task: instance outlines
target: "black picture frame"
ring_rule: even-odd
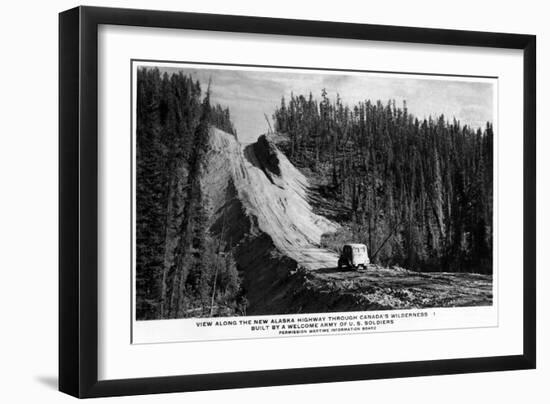
[[[312,383],[525,369],[536,368],[536,358],[536,36],[526,35],[328,22],[160,11],[87,7],[78,7],[59,14],[59,390],[77,397],[95,397]],[[524,230],[523,237],[523,355],[474,358],[291,369],[98,381],[98,173],[98,28],[100,24],[301,36],[447,45],[523,49],[524,70],[523,85],[523,121],[524,160],[523,171]]]

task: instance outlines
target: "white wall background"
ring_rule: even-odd
[[[70,397],[57,392],[57,59],[57,13],[80,4],[74,1],[40,2],[11,0],[1,5],[0,42],[0,222],[0,312],[2,324],[0,331],[0,401],[7,403],[31,402],[50,403],[69,402]],[[207,403],[219,401],[226,403],[263,403],[313,401],[321,403],[366,401],[390,403],[403,401],[428,403],[501,402],[547,402],[549,394],[544,384],[550,380],[549,319],[550,297],[549,276],[546,269],[550,263],[550,216],[544,207],[550,203],[550,188],[546,174],[550,169],[550,160],[545,155],[550,149],[550,140],[546,135],[550,129],[545,113],[550,107],[548,96],[550,64],[550,27],[544,2],[533,0],[510,2],[467,0],[452,2],[420,0],[366,1],[341,0],[334,2],[283,0],[268,2],[249,0],[204,0],[193,2],[158,0],[154,2],[109,0],[105,1],[89,1],[90,5],[220,13],[458,29],[528,33],[538,35],[538,197],[538,370],[296,386],[148,396],[108,399],[113,402],[160,403]]]

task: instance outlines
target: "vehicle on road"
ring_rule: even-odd
[[[366,245],[362,244],[345,244],[342,249],[342,251],[338,260],[338,269],[347,268],[356,270],[360,268],[365,269],[370,262]]]

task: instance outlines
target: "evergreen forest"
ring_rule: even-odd
[[[316,211],[345,225],[340,232],[325,238],[322,246],[334,249],[351,240],[367,245],[371,259],[376,263],[387,266],[395,265],[418,271],[473,272],[492,274],[493,186],[493,128],[489,121],[483,129],[474,129],[442,116],[420,120],[409,113],[406,102],[399,106],[392,100],[386,103],[367,100],[352,106],[345,105],[338,95],[333,101],[323,89],[319,101],[310,95],[291,95],[289,100],[282,99],[273,116],[276,131],[287,135],[288,141],[280,146],[293,164],[307,173],[316,188],[312,200]]]
[[[226,251],[223,242],[210,236],[207,231],[208,216],[198,180],[202,157],[206,151],[209,126],[213,125],[236,136],[236,132],[230,118],[229,110],[218,105],[210,105],[209,89],[204,92],[199,82],[180,72],[172,74],[163,73],[157,68],[140,68],[137,72],[136,183],[136,315],[139,320],[154,319],[232,315],[239,312],[245,305],[235,261],[230,251]]]

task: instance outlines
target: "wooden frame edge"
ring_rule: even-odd
[[[60,14],[59,19],[59,281],[59,390],[74,396],[80,396],[78,375],[80,371],[78,322],[80,317],[79,312],[78,244],[79,238],[78,218],[79,160],[78,156],[79,140],[79,131],[78,124],[80,113],[78,106],[80,77],[79,72],[79,58],[80,40],[78,35],[80,28],[79,9],[71,9]]]

